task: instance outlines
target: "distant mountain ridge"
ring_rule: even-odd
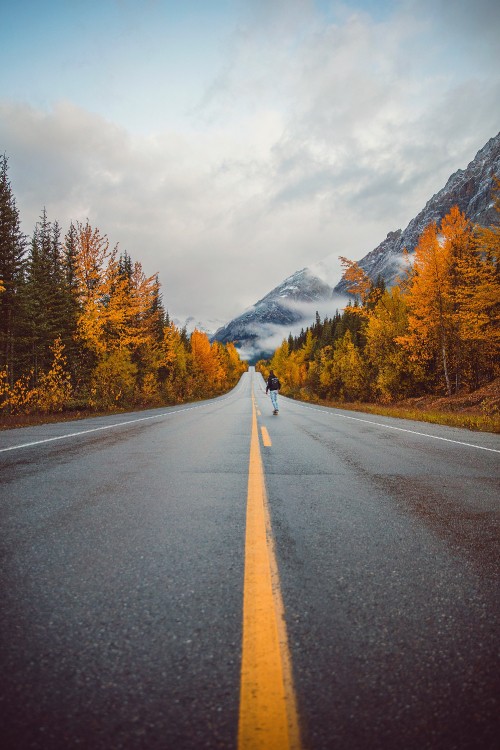
[[[241,346],[257,351],[260,346],[255,342],[272,334],[274,327],[289,326],[295,324],[304,318],[304,312],[300,305],[332,299],[333,289],[306,268],[290,276],[250,308],[224,326],[218,329],[213,338],[218,341],[225,343],[232,341]],[[261,353],[266,353],[264,348]]]
[[[451,176],[444,187],[429,200],[424,208],[408,225],[404,231],[400,229],[387,235],[386,239],[358,263],[373,281],[380,275],[389,287],[393,284],[401,269],[402,264],[403,250],[413,253],[418,243],[419,238],[426,226],[433,222],[439,223],[455,204],[473,223],[485,226],[496,222],[498,217],[493,207],[492,192],[494,174],[500,176],[500,132],[496,137],[491,139],[478,153],[465,170],[460,169]],[[346,294],[347,285],[342,278],[333,291]]]
[[[486,144],[464,170],[460,169],[450,176],[445,186],[431,198],[415,218],[411,220],[406,229],[389,232],[386,238],[374,249],[357,262],[374,281],[381,275],[388,287],[394,284],[404,265],[404,249],[413,254],[423,229],[431,222],[439,222],[456,204],[474,224],[487,225],[498,222],[498,217],[493,207],[492,192],[494,174],[500,177],[500,133]],[[314,303],[331,303],[333,298],[347,295],[347,285],[343,277],[333,287],[318,275],[320,268],[328,270],[328,258],[290,276],[249,309],[216,331],[213,338],[224,343],[233,340],[250,359],[271,354],[276,343],[273,339],[280,331],[282,337],[288,335],[287,326],[307,325],[312,321]]]

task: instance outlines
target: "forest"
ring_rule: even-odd
[[[496,223],[487,227],[473,226],[457,207],[453,207],[439,224],[432,223],[422,232],[412,260],[407,253],[407,264],[396,284],[387,290],[382,279],[371,281],[358,264],[346,258],[341,258],[352,301],[342,312],[322,321],[317,313],[315,322],[297,336],[290,335],[275,352],[271,360],[258,362],[258,368],[265,376],[271,368],[278,374],[285,394],[308,401],[372,402],[389,404],[424,394],[441,394],[447,396],[471,392],[495,380],[500,374],[500,226]],[[493,200],[500,220],[500,181],[496,179]]]
[[[205,333],[195,330],[191,335],[174,325],[164,307],[158,275],[146,276],[140,263],[110,244],[106,235],[87,221],[72,223],[64,234],[58,222],[50,220],[44,208],[30,239],[23,234],[18,210],[8,174],[8,159],[4,154],[0,159],[0,416],[20,414],[47,414],[68,411],[104,411],[134,407],[151,407],[211,397],[227,391],[237,383],[246,367],[233,344],[211,343]]]

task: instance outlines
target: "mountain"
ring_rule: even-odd
[[[341,307],[342,296],[347,297],[347,283],[331,270],[339,266],[336,254],[301,270],[289,277],[254,305],[239,316],[217,330],[213,338],[224,343],[234,341],[239,346],[242,356],[251,360],[271,354],[292,329],[299,329],[310,324],[314,317],[314,311],[324,305],[332,315],[335,302]],[[392,286],[404,265],[404,248],[413,253],[423,230],[431,221],[439,222],[456,204],[474,224],[487,225],[498,222],[492,199],[493,175],[500,176],[500,133],[486,144],[464,170],[459,170],[450,177],[444,187],[429,200],[424,208],[404,229],[390,232],[379,245],[360,260],[359,264],[374,281],[380,275],[388,286]]]
[[[311,306],[332,299],[332,287],[313,274],[309,269],[304,268],[286,279],[264,297],[226,325],[217,330],[213,339],[225,343],[232,341],[237,344],[243,357],[252,361],[268,354],[281,343],[283,327],[289,327],[305,319],[309,319]],[[276,344],[276,334],[279,330],[279,339]]]
[[[500,176],[500,132],[496,137],[489,140],[465,170],[458,170],[448,180],[445,186],[429,200],[424,208],[408,225],[404,231],[399,230],[389,233],[384,241],[362,259],[359,264],[374,281],[381,274],[388,287],[393,284],[401,269],[404,247],[410,254],[414,252],[419,238],[426,226],[433,222],[439,223],[455,204],[474,223],[486,226],[498,221],[498,216],[494,210],[492,197],[493,175]],[[346,293],[347,285],[343,278],[334,288],[335,292]]]
[[[178,318],[173,318],[172,321],[178,329],[185,329],[188,334],[190,334],[195,330],[205,333],[209,338],[213,336],[215,331],[224,324],[224,321],[220,319],[212,319],[198,320],[191,316],[184,319]]]

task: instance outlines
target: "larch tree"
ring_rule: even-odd
[[[211,345],[206,334],[198,330],[194,330],[190,339],[190,344],[193,372],[196,383],[197,392],[201,395],[205,395],[210,387],[217,389],[220,385],[223,375],[220,361],[217,356],[217,348]]]
[[[449,366],[450,354],[454,333],[453,303],[450,297],[450,285],[449,281],[450,259],[448,253],[444,251],[439,239],[436,223],[431,223],[424,229],[415,251],[414,270],[412,282],[407,293],[407,300],[409,311],[409,322],[408,333],[399,340],[409,349],[411,358],[417,363],[426,364],[432,362],[441,364],[447,393],[452,394]]]
[[[164,393],[167,400],[172,402],[185,400],[191,396],[191,384],[188,375],[188,358],[187,345],[181,332],[173,323],[169,322],[164,327],[164,336],[161,346],[161,354],[159,372],[159,378]]]
[[[95,355],[102,354],[105,350],[105,344],[102,339],[103,320],[101,312],[108,290],[105,283],[105,273],[110,255],[109,242],[106,235],[102,235],[98,229],[93,229],[88,222],[84,225],[78,221],[77,226],[75,268],[74,268],[78,292],[79,310],[79,315],[77,323],[77,335],[86,348]]]
[[[500,203],[500,178],[496,178],[493,192],[494,204],[498,218],[497,224],[486,227],[474,227],[475,254],[463,272],[465,282],[459,291],[460,302],[465,313],[460,318],[464,339],[470,343],[475,351],[474,362],[476,367],[482,366],[481,377],[474,385],[479,385],[481,379],[491,379],[500,373]]]
[[[357,262],[351,260],[343,256],[338,256],[344,269],[344,278],[347,283],[347,288],[348,292],[358,298],[360,305],[352,309],[357,313],[365,315],[370,299],[373,295],[374,286],[370,278]]]
[[[428,227],[421,236],[415,255],[414,273],[406,294],[409,311],[408,333],[399,340],[407,347],[413,360],[427,366],[440,363],[448,395],[459,390],[464,383],[470,387],[477,387],[484,376],[491,376],[499,344],[498,321],[500,292],[497,256],[488,241],[481,245],[481,238],[492,236],[483,230],[475,231],[459,208],[454,206],[443,219],[439,228],[435,224]]]
[[[414,393],[417,384],[423,377],[423,369],[409,358],[407,352],[398,340],[406,335],[408,326],[408,308],[405,297],[397,285],[390,290],[383,293],[369,318],[366,329],[366,344],[364,352],[368,364],[372,371],[372,386],[374,395],[384,401],[410,396]]]

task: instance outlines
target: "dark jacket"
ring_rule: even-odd
[[[279,379],[273,374],[274,375],[270,375],[267,381],[266,394],[267,394],[269,390],[279,390],[281,386]]]

